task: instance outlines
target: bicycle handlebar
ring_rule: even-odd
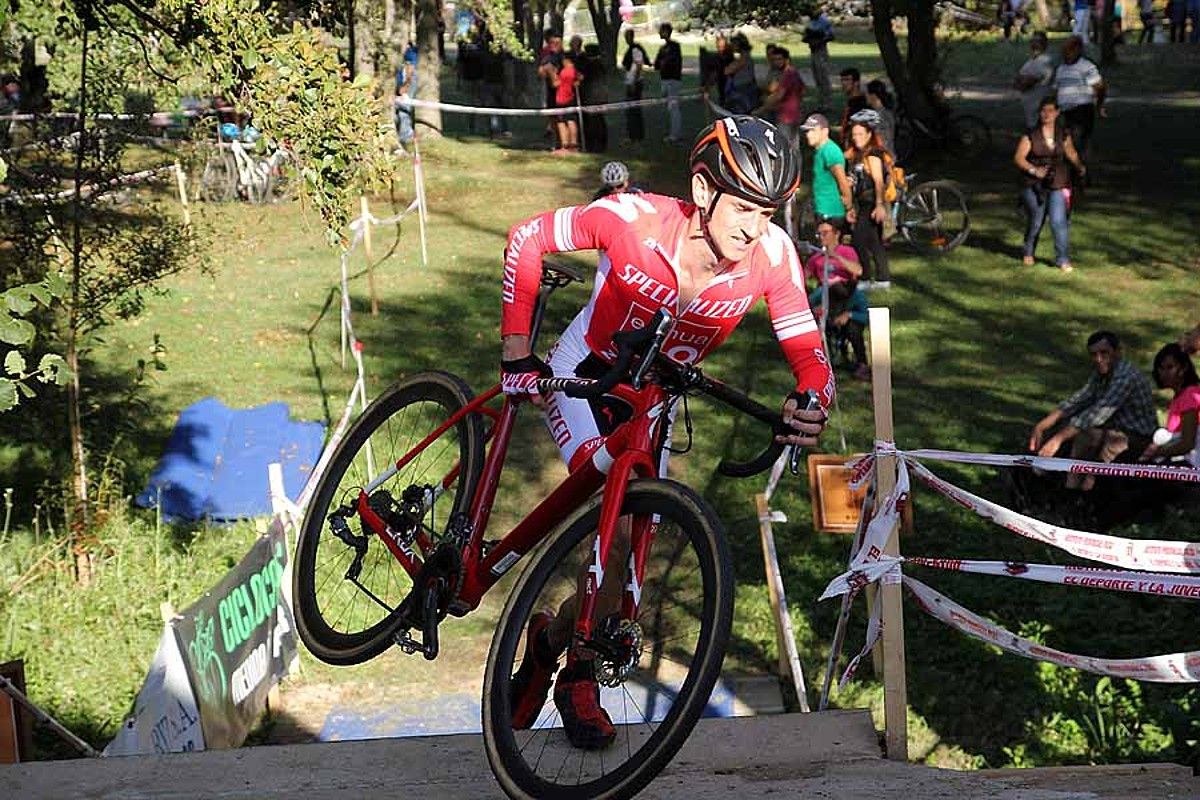
[[[660,309],[646,326],[639,329],[617,333],[612,339],[618,347],[618,356],[609,370],[599,379],[571,377],[551,377],[537,380],[539,389],[542,393],[561,392],[573,398],[592,399],[608,393],[620,382],[627,379],[635,389],[640,388],[646,374],[652,365],[659,369],[671,384],[687,389],[694,389],[760,421],[771,428],[772,441],[760,454],[747,461],[721,460],[716,467],[721,474],[737,478],[753,476],[770,468],[788,445],[774,441],[774,437],[795,434],[795,430],[783,422],[780,412],[767,407],[719,380],[705,376],[698,367],[681,365],[671,360],[658,357],[660,349],[674,319],[666,310]],[[818,395],[809,389],[805,411],[820,408]],[[634,368],[634,360],[637,356],[641,359]]]

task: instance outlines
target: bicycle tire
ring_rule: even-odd
[[[235,197],[237,186],[237,168],[231,154],[220,151],[207,159],[200,178],[199,193],[200,199],[206,202],[228,202]]]
[[[978,156],[990,150],[992,143],[991,128],[981,117],[970,114],[957,114],[950,117],[948,123],[947,138],[951,151],[956,155],[969,158]]]
[[[355,549],[332,531],[328,518],[334,503],[345,503],[347,493],[355,493],[370,480],[363,464],[376,458],[374,474],[380,473],[379,464],[393,463],[473,398],[468,384],[452,374],[434,371],[416,374],[388,388],[351,426],[322,474],[307,508],[298,541],[293,584],[297,629],[303,642],[316,657],[329,664],[348,665],[370,660],[389,646],[399,620],[398,605],[412,587],[412,580],[380,539],[363,531],[365,544],[360,582],[375,595],[374,599],[346,577],[345,571],[354,560]],[[469,414],[432,443],[395,476],[371,494],[388,491],[398,498],[405,488],[440,481],[456,463],[461,467],[457,478],[446,491],[454,496],[437,498],[419,517],[433,538],[441,534],[452,513],[467,511],[483,466],[484,444],[483,422],[479,414]],[[334,601],[349,591],[348,604],[335,614]],[[450,499],[449,513],[433,516],[444,499]]]
[[[962,244],[970,234],[970,218],[965,196],[956,185],[948,181],[933,181],[920,184],[908,191],[900,208],[897,224],[908,243],[921,250],[933,254],[946,254]]]
[[[545,603],[572,593],[578,576],[591,563],[593,534],[599,520],[601,496],[594,496],[563,531],[546,543],[521,576],[502,613],[489,653],[482,700],[483,733],[487,755],[500,786],[511,798],[548,800],[611,799],[629,798],[646,786],[678,751],[708,703],[721,668],[731,625],[733,601],[732,567],[721,522],[704,500],[690,488],[666,479],[647,479],[630,482],[622,512],[656,522],[657,528],[646,565],[637,620],[631,625],[640,633],[638,653],[625,663],[631,670],[614,683],[615,666],[606,660],[611,688],[600,697],[618,732],[608,750],[575,750],[553,724],[558,712],[542,712],[531,730],[513,731],[510,689],[529,618]],[[626,560],[613,553],[609,572],[620,566],[614,585],[626,586]],[[695,636],[694,646],[683,640]]]

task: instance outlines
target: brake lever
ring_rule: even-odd
[[[636,390],[641,390],[646,374],[656,359],[665,338],[674,320],[673,316],[665,309],[661,309],[654,315],[660,319],[655,327],[653,338],[645,354],[631,378],[631,385]]]
[[[798,445],[794,444],[790,446],[789,461],[789,470],[793,476],[799,475],[800,457],[803,449]],[[820,409],[820,400],[816,391],[810,388],[806,391],[805,395],[806,399],[805,406],[802,410],[809,411]]]

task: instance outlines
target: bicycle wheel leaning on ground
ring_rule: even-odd
[[[708,703],[720,671],[730,631],[733,599],[732,569],[721,523],[702,498],[689,488],[669,480],[631,481],[621,514],[634,530],[649,525],[654,528],[641,587],[630,580],[628,555],[613,550],[602,585],[609,589],[641,589],[637,620],[618,620],[619,615],[597,611],[595,652],[601,702],[616,728],[616,739],[605,749],[576,749],[568,742],[552,698],[548,700],[536,722],[527,730],[512,729],[512,680],[525,657],[526,629],[532,616],[544,611],[575,615],[563,602],[574,595],[579,577],[593,562],[593,549],[600,512],[600,495],[593,498],[573,521],[539,550],[508,599],[490,648],[483,690],[483,731],[488,758],[503,789],[513,798],[563,799],[631,797],[653,779],[678,751]]]
[[[221,150],[209,156],[204,166],[200,177],[199,188],[199,198],[206,202],[227,202],[235,198],[237,187],[237,168],[233,155],[225,150]]]
[[[970,220],[965,197],[953,183],[946,181],[934,181],[920,184],[907,192],[898,214],[897,225],[908,242],[919,249],[934,254],[948,253],[966,240],[970,231]]]
[[[380,538],[363,525],[354,509],[361,491],[389,465],[394,465],[471,400],[472,392],[464,381],[446,372],[419,373],[390,387],[357,418],[335,451],[308,505],[296,550],[294,594],[298,632],[308,649],[326,663],[345,665],[365,662],[391,645],[400,602],[410,593],[412,580]],[[437,543],[453,513],[467,511],[482,469],[484,450],[483,422],[478,414],[466,415],[369,494],[369,505],[388,522],[389,531],[415,550],[422,540]]]

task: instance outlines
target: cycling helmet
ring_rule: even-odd
[[[866,126],[873,131],[878,127],[882,120],[877,111],[873,109],[863,109],[853,114],[849,119],[851,123],[858,123]]]
[[[608,187],[615,188],[620,186],[628,181],[630,176],[629,170],[623,162],[617,161],[611,161],[604,164],[601,170],[601,178],[604,185]]]
[[[689,160],[690,173],[704,173],[720,192],[727,192],[759,205],[778,206],[787,201],[799,186],[800,176],[799,163],[787,138],[772,124],[756,117],[740,115],[719,119],[702,131],[693,146]]]

